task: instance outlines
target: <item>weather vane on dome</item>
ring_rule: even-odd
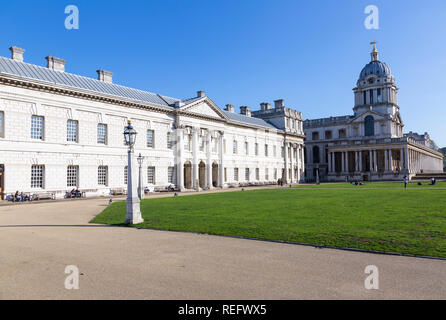
[[[378,42],[374,41],[373,41],[369,44],[373,45],[373,49],[371,53],[372,61],[378,61],[378,52],[376,48],[376,43]]]

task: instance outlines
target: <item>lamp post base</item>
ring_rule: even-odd
[[[124,223],[125,224],[138,224],[144,222],[144,220],[141,215],[139,199],[127,199],[127,210],[126,219]]]

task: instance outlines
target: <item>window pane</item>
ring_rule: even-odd
[[[155,184],[155,167],[148,167],[147,169],[148,179],[148,183],[151,184]]]
[[[167,147],[168,149],[172,149],[173,145],[172,137],[172,133],[171,132],[167,132]]]
[[[78,173],[79,167],[77,166],[68,166],[67,169],[67,187],[77,187],[78,185]]]
[[[97,143],[102,144],[106,144],[107,142],[107,126],[104,124],[98,124],[97,131]]]
[[[67,141],[70,142],[77,142],[78,134],[78,121],[70,120],[68,120],[67,123]]]
[[[98,169],[98,185],[103,186],[107,186],[107,180],[108,167],[106,166],[99,166]]]
[[[168,183],[170,183],[174,184],[175,182],[174,171],[174,167],[168,167]]]
[[[31,129],[31,137],[32,139],[36,139],[43,140],[43,117],[39,116],[32,116]]]
[[[31,188],[43,188],[43,182],[44,166],[42,165],[33,165],[31,168]]]
[[[152,130],[147,130],[147,147],[153,148],[154,146],[154,131]]]

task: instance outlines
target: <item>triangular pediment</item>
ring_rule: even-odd
[[[193,102],[185,105],[180,108],[182,112],[195,114],[207,117],[218,118],[223,119],[227,119],[227,117],[218,106],[215,105],[212,100],[207,97],[204,97]]]
[[[360,114],[352,119],[351,118],[350,123],[361,122],[363,122],[366,116],[373,116],[374,120],[382,120],[387,118],[386,116],[380,113],[371,110]]]

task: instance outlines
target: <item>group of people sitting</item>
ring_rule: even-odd
[[[69,192],[67,192],[66,197],[67,198],[80,198],[82,197],[82,193],[78,190],[80,189],[73,189]]]
[[[16,191],[15,194],[10,197],[10,201],[15,202],[19,202],[30,201],[32,200],[30,196],[22,192]]]

